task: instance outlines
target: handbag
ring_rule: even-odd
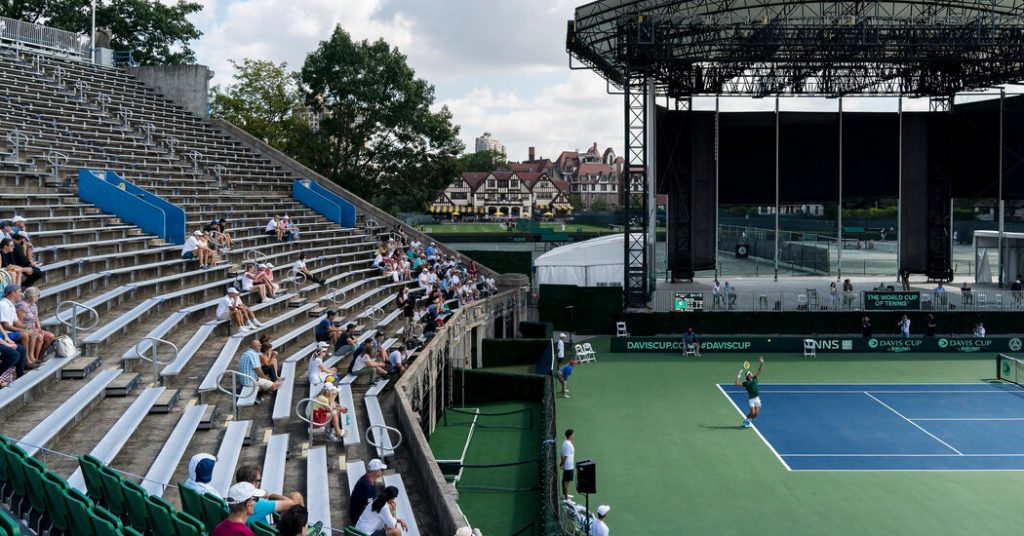
[[[69,336],[63,335],[56,338],[54,342],[55,352],[58,357],[69,358],[78,357],[79,352],[74,343]]]

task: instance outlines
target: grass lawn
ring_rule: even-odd
[[[1017,503],[1024,476],[1022,471],[825,471],[789,472],[753,430],[741,429],[741,416],[715,384],[732,382],[742,360],[755,361],[756,355],[707,355],[697,358],[668,354],[611,354],[606,337],[594,340],[599,362],[577,366],[570,380],[571,399],[557,398],[557,428],[560,435],[568,427],[576,430],[576,460],[591,458],[598,462],[598,494],[589,497],[592,508],[605,503],[614,507],[608,523],[613,534],[637,534],[641,526],[644,534],[787,535],[947,535],[1015,533],[1024,522],[1024,511]],[[992,355],[881,354],[825,354],[811,360],[796,355],[768,354],[761,383],[930,383],[980,382],[995,375]],[[772,411],[772,398],[765,397],[764,413]]]

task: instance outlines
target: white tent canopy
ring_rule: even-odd
[[[534,262],[536,281],[540,284],[574,285],[584,287],[611,286],[619,286],[623,285],[624,269],[624,235],[614,234],[556,248],[541,255]]]

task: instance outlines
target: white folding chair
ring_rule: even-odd
[[[592,356],[590,355],[582,344],[576,344],[574,349],[577,363],[584,363],[590,361]]]
[[[803,353],[804,357],[816,357],[816,347],[814,339],[803,339]]]
[[[583,343],[583,349],[585,353],[587,362],[591,361],[596,362],[596,353],[592,347],[590,343]]]
[[[627,329],[626,323],[621,321],[616,323],[616,336],[620,337],[624,337],[629,336]]]
[[[684,356],[696,356],[696,344],[688,344],[684,342]]]

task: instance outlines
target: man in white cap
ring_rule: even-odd
[[[202,235],[201,231],[197,230],[185,240],[181,250],[181,258],[187,260],[198,259],[202,268],[202,258],[200,258],[201,252],[198,251],[199,241]]]
[[[559,338],[556,347],[556,351],[557,359],[561,360],[565,359],[565,341],[567,336],[564,332],[559,334]]]
[[[245,332],[256,329],[263,324],[256,319],[254,313],[246,306],[241,301],[239,291],[233,287],[229,287],[224,297],[219,300],[215,314],[218,320],[233,320],[236,324],[241,332]]]
[[[31,240],[29,235],[27,231],[27,220],[23,216],[17,215],[13,217],[12,222],[14,227],[12,232],[25,236],[27,239]]]
[[[213,536],[256,536],[246,524],[246,520],[254,513],[257,500],[265,496],[266,492],[255,487],[251,482],[240,482],[230,487],[225,500],[229,509],[229,516],[214,528]]]
[[[382,477],[382,471],[388,467],[380,460],[375,458],[371,460],[367,465],[367,471],[363,477],[358,480],[353,489],[350,497],[349,514],[350,521],[354,523],[358,520],[369,503],[373,501],[377,496],[377,490],[375,486],[375,481]]]
[[[606,520],[610,509],[610,505],[600,505],[597,509],[597,518],[591,521],[589,532],[591,536],[609,536],[609,529],[606,524]]]

